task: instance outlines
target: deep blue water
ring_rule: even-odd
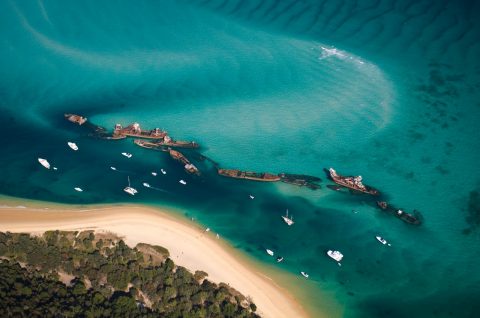
[[[239,249],[262,262],[277,265],[263,250],[269,247],[286,258],[278,267],[299,277],[295,287],[311,292],[301,297],[309,309],[340,315],[338,308],[348,317],[476,317],[480,309],[476,300],[480,294],[479,253],[480,193],[480,141],[477,127],[480,119],[480,47],[479,4],[474,1],[312,1],[225,1],[79,1],[1,1],[0,6],[0,136],[2,147],[0,159],[0,193],[18,197],[68,203],[95,203],[128,202],[175,207],[217,232]],[[302,173],[323,177],[322,189],[315,191],[284,184],[264,184],[217,177],[213,165],[197,160],[197,154],[186,152],[203,172],[202,178],[192,178],[165,154],[136,147],[131,140],[109,141],[89,138],[85,130],[62,119],[65,112],[85,114],[91,122],[110,128],[117,122],[125,125],[138,120],[144,127],[162,127],[177,139],[194,140],[202,145],[200,151],[224,167],[258,171]],[[331,166],[345,174],[362,174],[366,183],[379,188],[388,201],[409,211],[419,209],[425,220],[418,228],[375,210],[373,198],[329,191],[323,169]],[[325,256],[325,249],[338,249],[346,255],[341,268]],[[129,175],[139,194],[133,198],[122,192]],[[288,228],[279,217],[289,208],[297,223]],[[47,158],[59,170],[50,172],[38,164],[37,157]],[[380,246],[374,235],[381,235],[392,243],[391,247]],[[319,297],[331,297],[332,308],[325,308]],[[75,141],[81,150],[73,153],[65,142]],[[147,182],[161,190],[143,189],[141,183]],[[167,170],[167,175],[151,176],[150,171]],[[297,274],[302,270],[311,274],[308,281]],[[125,150],[134,154],[130,160],[119,154]],[[83,194],[72,190],[76,185],[84,189]],[[182,178],[188,182],[184,187],[177,182]]]

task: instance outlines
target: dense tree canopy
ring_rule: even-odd
[[[207,273],[199,271],[193,274],[183,267],[176,266],[169,256],[168,251],[162,247],[140,243],[135,249],[129,247],[114,235],[101,233],[94,234],[93,231],[73,232],[49,231],[39,238],[24,234],[0,233],[0,305],[0,317],[36,317],[40,316],[93,317],[259,317],[254,313],[256,306],[239,293],[225,284],[217,285],[207,280]]]

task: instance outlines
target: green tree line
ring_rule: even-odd
[[[206,279],[207,273],[200,271],[192,273],[185,268],[174,264],[165,248],[141,243],[134,248],[128,247],[123,241],[114,235],[98,234],[88,231],[81,232],[49,231],[40,236],[32,236],[28,234],[0,233],[0,317],[167,317],[259,317],[255,312],[256,306],[247,298],[226,284],[215,284]]]

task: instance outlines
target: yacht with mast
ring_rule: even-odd
[[[292,215],[289,219],[288,212],[288,208],[286,211],[286,215],[284,216],[282,216],[282,218],[288,226],[290,226],[294,224],[293,217]]]
[[[139,192],[135,189],[136,188],[131,187],[130,182],[129,176],[127,177],[128,179],[128,186],[124,188],[124,191],[129,194],[134,195]]]

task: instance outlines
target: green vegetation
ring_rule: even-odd
[[[226,284],[214,284],[206,279],[207,273],[200,271],[193,274],[183,267],[174,264],[165,248],[141,243],[134,248],[129,247],[115,235],[99,233],[95,235],[92,231],[72,232],[51,231],[45,233],[40,238],[24,234],[0,233],[0,317],[13,317],[56,316],[60,314],[65,317],[199,317],[259,317],[254,312],[257,308],[252,302]]]

